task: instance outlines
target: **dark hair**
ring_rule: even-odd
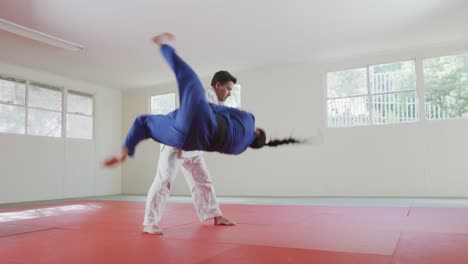
[[[227,71],[222,70],[215,73],[212,79],[211,84],[212,87],[216,87],[215,86],[218,81],[222,85],[223,85],[228,82],[231,81],[236,85],[237,79]]]
[[[258,149],[263,147],[264,146],[274,147],[285,144],[301,144],[306,142],[306,140],[297,139],[292,137],[287,138],[283,139],[275,139],[271,140],[268,142],[266,142],[266,135],[264,130],[259,128],[258,129],[260,133],[260,134],[255,137],[250,146],[251,148]]]
[[[258,149],[263,147],[266,143],[266,135],[264,130],[259,128],[258,127],[259,132],[260,132],[258,136],[257,134],[255,138],[252,142],[250,146],[251,148]]]

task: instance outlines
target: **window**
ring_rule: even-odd
[[[418,109],[417,105],[415,63],[414,61],[403,62],[378,65],[369,67],[370,83],[372,123],[375,124],[396,123],[418,121]]]
[[[241,107],[241,87],[239,84],[235,84],[231,92],[231,94],[226,100],[224,104],[225,105],[230,107],[239,108]]]
[[[93,139],[93,96],[87,94],[74,91],[68,91],[67,96],[67,113],[66,118],[67,122],[66,131],[67,138],[89,139]]]
[[[93,96],[88,94],[74,91],[69,91],[66,95],[67,112],[65,113],[63,108],[64,103],[62,98],[64,94],[63,89],[56,87],[35,82],[8,77],[0,76],[0,133],[26,134],[61,138],[65,122],[61,117],[65,114],[67,118],[66,127],[66,134],[68,138],[93,139]]]
[[[468,117],[468,54],[455,56],[447,56],[427,59],[423,61],[423,67],[425,91],[424,97],[425,101],[426,118],[430,120],[441,119]]]
[[[7,77],[0,76],[0,133],[6,133],[25,134],[26,124],[26,112],[25,108],[26,90],[26,81]]]
[[[38,83],[30,83],[29,87],[27,127],[27,134],[44,136],[55,137],[61,137],[62,133],[62,89]]]
[[[175,110],[175,93],[167,93],[169,94],[164,94],[160,95],[152,96],[151,97],[150,113],[155,115],[158,114],[166,114],[174,110]]]
[[[416,121],[418,118],[418,109],[417,105],[415,64],[414,60],[394,63],[369,66],[370,67],[333,72],[327,74],[327,101],[328,123],[330,127],[336,127],[407,122]]]
[[[333,127],[337,126],[366,125],[370,123],[369,114],[367,88],[367,75],[365,67],[363,68],[350,70],[340,71],[327,74],[328,98],[327,106],[328,110],[328,125]]]
[[[0,132],[6,133],[25,134],[38,135],[54,137],[61,137],[61,129],[62,93],[61,89],[37,83],[29,83],[24,80],[19,80],[7,77],[0,77]]]

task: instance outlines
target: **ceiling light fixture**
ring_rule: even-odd
[[[48,44],[57,47],[65,49],[71,51],[80,51],[84,49],[84,47],[80,45],[64,40],[58,38],[26,27],[13,23],[3,19],[0,19],[0,29],[28,38]]]

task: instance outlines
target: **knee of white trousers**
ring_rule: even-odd
[[[168,182],[166,181],[172,182],[175,178],[179,169],[183,163],[183,159],[180,158],[176,149],[170,146],[166,146],[162,149],[161,149],[157,167],[157,173],[156,178],[160,178],[159,180],[163,182]]]

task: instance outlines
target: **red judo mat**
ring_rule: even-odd
[[[464,264],[468,263],[468,209],[460,208],[361,207],[261,205],[221,205],[223,214],[236,222],[236,227],[213,226],[211,221],[199,222],[192,204],[169,203],[161,224],[165,234],[161,237],[141,233],[144,208],[144,202],[103,201],[75,201],[73,202],[44,204],[24,207],[0,208],[0,263],[142,263],[296,263],[365,264],[396,263],[403,264]]]

